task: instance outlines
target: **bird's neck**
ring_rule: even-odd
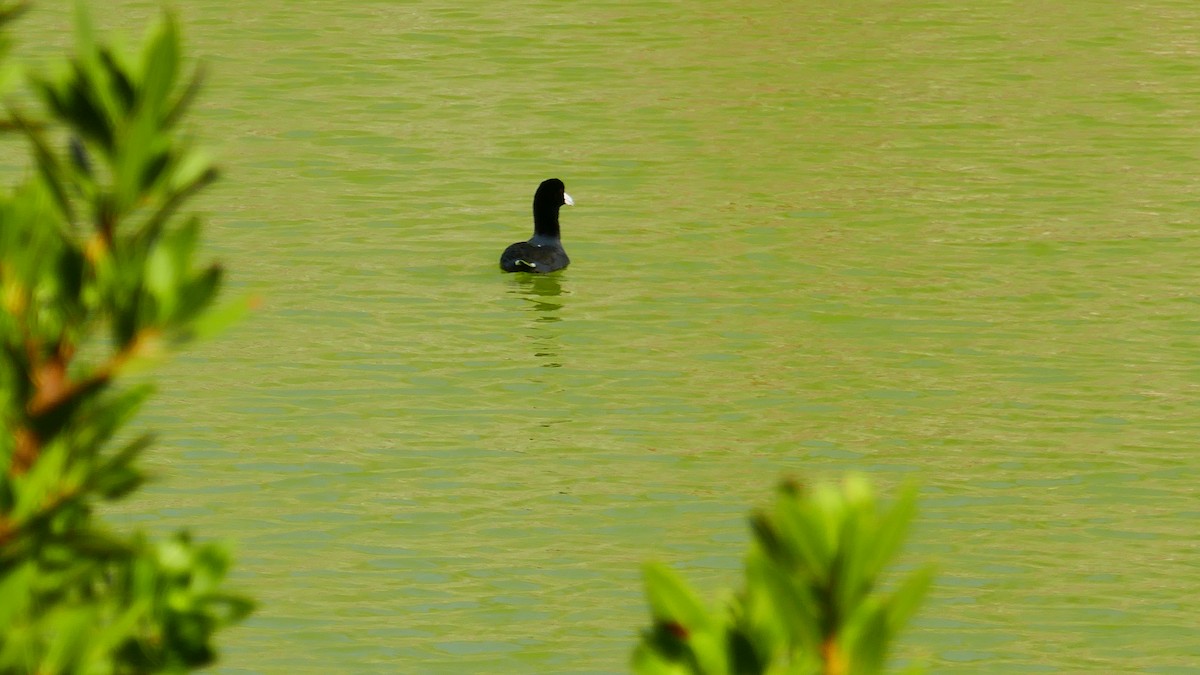
[[[533,212],[534,220],[534,236],[531,242],[535,240],[543,240],[557,242],[560,238],[560,232],[558,216],[560,208],[556,205],[549,207],[535,207]]]

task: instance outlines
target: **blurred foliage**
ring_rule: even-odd
[[[199,76],[184,77],[177,24],[167,15],[148,31],[138,53],[126,53],[98,41],[81,3],[77,17],[76,54],[52,74],[28,78],[40,107],[32,113],[7,104],[1,129],[25,136],[32,151],[32,176],[0,195],[0,448],[0,673],[125,673],[188,669],[214,661],[213,632],[246,616],[252,603],[220,588],[231,559],[222,545],[194,543],[185,531],[159,541],[140,533],[123,534],[106,527],[94,513],[99,502],[127,497],[147,479],[137,460],[152,443],[152,436],[130,432],[127,425],[150,393],[150,385],[118,387],[118,380],[134,364],[229,321],[231,312],[210,312],[222,278],[220,266],[194,264],[201,222],[174,216],[187,199],[216,178],[216,170],[177,130],[198,88]],[[7,27],[22,7],[0,0],[0,49],[7,47]],[[16,69],[0,52],[0,82],[12,83]]]
[[[745,674],[772,673],[854,675],[882,672],[891,643],[919,605],[932,579],[928,568],[913,571],[888,594],[878,592],[884,568],[899,551],[915,509],[915,491],[907,490],[888,511],[879,506],[866,479],[852,475],[841,485],[821,484],[810,490],[789,483],[781,486],[773,509],[752,516],[753,543],[745,562],[745,587],[725,606],[713,611],[678,576],[660,564],[648,564],[643,572],[653,621],[633,653],[633,670],[642,674]]]

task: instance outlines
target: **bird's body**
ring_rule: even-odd
[[[547,240],[539,244],[536,236],[529,241],[513,243],[505,249],[501,257],[500,264],[503,271],[510,272],[521,271],[535,273],[544,273],[558,270],[566,267],[570,261],[562,245],[560,240]]]
[[[540,184],[533,201],[534,235],[527,241],[514,243],[507,247],[500,257],[500,268],[506,272],[548,273],[565,268],[571,262],[561,243],[558,219],[560,206],[573,204],[571,197],[566,194],[564,184],[559,179],[549,179]]]

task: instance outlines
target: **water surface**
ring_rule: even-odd
[[[213,253],[231,268],[234,294],[257,294],[263,307],[235,330],[171,363],[147,420],[166,440],[151,461],[162,479],[126,511],[157,530],[185,525],[239,542],[237,580],[263,603],[251,621],[224,636],[221,672],[620,672],[646,618],[637,572],[643,559],[666,559],[712,596],[737,583],[747,513],[783,474],[814,478],[865,470],[887,490],[910,478],[923,485],[922,511],[906,561],[934,560],[940,571],[935,592],[898,651],[941,672],[1183,672],[1200,662],[1196,625],[1199,348],[1196,212],[1200,202],[1200,8],[1188,1],[1036,8],[1017,2],[614,3],[285,2],[200,2],[179,8],[190,46],[212,74],[193,131],[221,155],[226,179],[203,198]],[[571,268],[549,279],[499,274],[495,263],[505,244],[528,236],[532,189],[548,176],[562,177],[578,205],[562,214]],[[63,44],[69,10],[45,1],[22,23],[20,53],[38,61]],[[157,3],[107,2],[99,23],[136,36]]]

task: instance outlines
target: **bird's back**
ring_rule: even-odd
[[[570,263],[569,259],[561,245],[536,245],[527,241],[515,243],[507,247],[500,258],[500,266],[503,271],[508,272],[548,273],[564,268]]]

